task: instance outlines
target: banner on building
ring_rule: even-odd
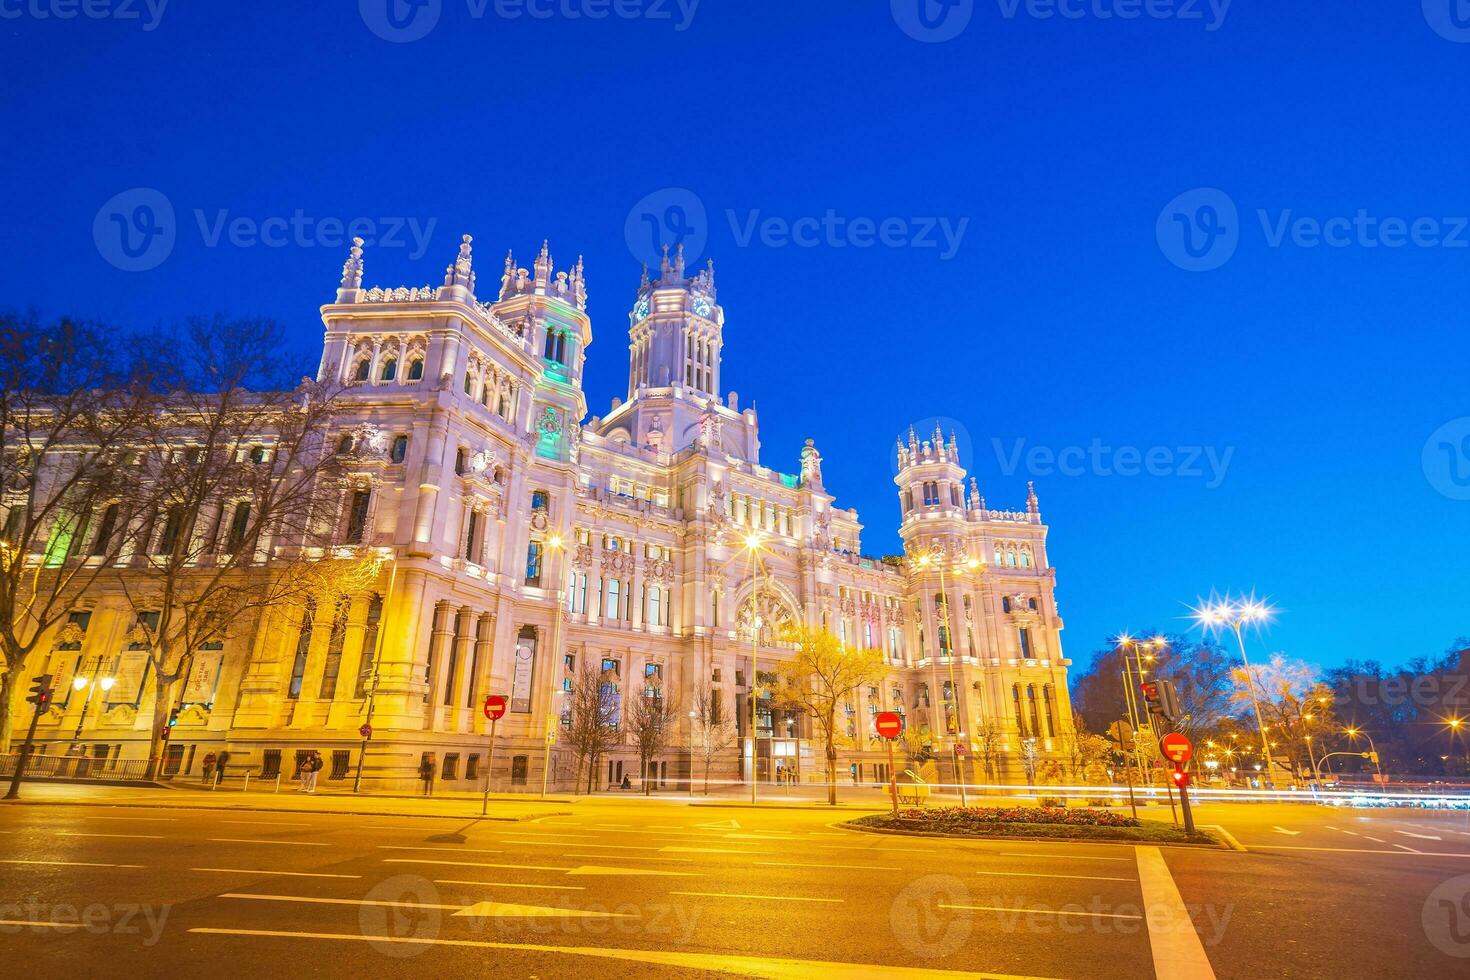
[[[515,713],[530,713],[536,641],[534,637],[523,636],[518,638],[516,645],[512,682],[511,703],[511,711]]]

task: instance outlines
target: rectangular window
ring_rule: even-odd
[[[327,653],[323,668],[323,674],[318,696],[323,700],[332,700],[335,696],[346,633],[347,620],[351,604],[345,599],[338,603],[334,616]]]
[[[358,490],[353,493],[350,504],[345,538],[345,542],[351,544],[362,544],[365,535],[371,492],[366,490]]]
[[[526,585],[538,587],[541,585],[543,546],[540,542],[531,542],[528,547],[526,570]]]
[[[377,650],[377,641],[383,606],[383,597],[375,593],[370,600],[364,632],[362,651],[359,662],[359,667],[354,696],[359,699],[366,697],[373,675]]]
[[[1018,631],[1021,654],[1022,658],[1027,659],[1034,659],[1029,628],[1020,628]]]
[[[473,563],[478,563],[478,554],[477,543],[479,535],[479,514],[474,511],[470,511],[466,519],[466,535],[464,549],[464,556],[467,561]]]
[[[606,602],[604,614],[606,619],[619,619],[620,593],[621,583],[617,578],[606,579]]]
[[[249,527],[250,505],[242,502],[236,505],[227,540],[229,552],[237,552],[244,546],[247,532]]]
[[[171,554],[177,542],[182,527],[182,508],[176,505],[168,509],[165,516],[163,527],[153,553],[162,555]]]
[[[665,625],[663,618],[662,588],[655,586],[649,590],[650,623],[660,626]]]
[[[314,614],[314,603],[308,603],[304,608],[302,625],[298,638],[287,695],[288,699],[296,699],[300,696],[309,649],[312,637]]]
[[[100,556],[106,554],[116,528],[119,511],[119,505],[114,503],[107,506],[100,522],[90,550],[91,556]]]

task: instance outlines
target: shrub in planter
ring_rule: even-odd
[[[1064,808],[1067,806],[1065,797],[1041,797],[1038,802],[1040,807],[1047,807]]]

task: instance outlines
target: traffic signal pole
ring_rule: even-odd
[[[5,800],[19,799],[19,790],[33,747],[33,740],[40,716],[50,702],[52,690],[51,685],[52,680],[50,676],[43,675],[33,679],[32,695],[26,699],[35,706],[32,719],[27,732]]]

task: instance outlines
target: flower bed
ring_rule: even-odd
[[[1118,813],[1086,808],[1032,807],[939,807],[901,809],[897,818],[888,813],[868,815],[848,822],[854,829],[936,836],[1012,838],[1046,838],[1063,840],[1130,841],[1176,844],[1196,843],[1217,844],[1208,834],[1187,835],[1182,829],[1157,821],[1143,821]]]

